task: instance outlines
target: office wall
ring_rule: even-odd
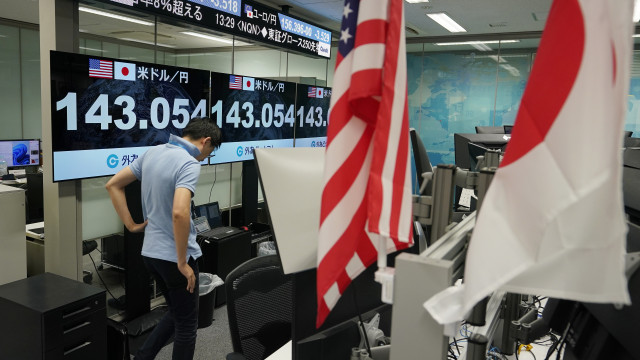
[[[531,67],[534,50],[525,49],[487,54],[477,51],[464,51],[438,52],[416,51],[407,54],[410,126],[417,129],[429,153],[432,164],[454,163],[453,133],[475,133],[475,126],[500,126],[504,124],[513,124]]]
[[[427,149],[432,165],[455,163],[453,133],[475,133],[475,126],[495,126],[510,125],[514,123],[535,56],[539,39],[521,39],[506,43],[497,42],[482,46],[465,45],[453,46],[437,46],[433,43],[411,44],[407,46],[408,86],[410,126],[417,129]],[[640,52],[635,50],[631,74],[625,130],[633,131],[636,138],[640,136]]]
[[[16,27],[0,25],[0,65],[0,80],[0,107],[2,110],[2,125],[0,133],[0,137],[8,139],[22,138],[22,123],[21,92],[22,86],[20,74],[20,28]]]

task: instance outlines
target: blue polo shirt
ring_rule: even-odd
[[[130,166],[131,171],[141,183],[143,217],[149,221],[145,229],[142,255],[147,257],[170,261],[178,263],[173,231],[172,214],[174,193],[177,188],[185,188],[194,193],[196,185],[200,172],[200,164],[194,157],[200,154],[197,147],[189,142],[172,134],[168,143],[151,148],[133,162]],[[187,260],[192,256],[195,260],[203,254],[196,240],[196,230],[191,220],[187,251]]]

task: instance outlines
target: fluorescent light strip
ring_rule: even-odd
[[[509,64],[501,64],[500,67],[501,67],[507,71],[513,76],[516,77],[520,77],[520,73],[518,69]]]
[[[422,3],[429,2],[429,0],[406,0],[406,2],[411,3]]]
[[[78,11],[81,11],[94,14],[112,18],[139,24],[149,26],[153,26],[154,24],[153,22],[145,21],[133,18],[112,13],[88,7],[80,6]]]
[[[233,44],[233,41],[228,39],[217,37],[211,35],[194,32],[188,31],[183,31],[182,34],[193,36],[210,40],[224,43],[229,44]]]
[[[176,48],[176,46],[165,44],[160,43],[156,43],[149,41],[140,40],[131,38],[119,38],[122,40],[128,41],[141,43],[149,45],[156,45],[162,47],[172,48]]]
[[[488,46],[483,43],[479,43],[475,44],[469,44],[473,47],[480,51],[492,51],[492,49]]]
[[[426,15],[443,27],[450,32],[454,33],[461,32],[466,32],[466,30],[452,19],[445,13],[427,13]]]
[[[442,46],[466,45],[483,44],[512,43],[516,43],[520,41],[518,40],[490,40],[486,41],[473,41],[457,42],[435,43],[435,45]]]
[[[637,38],[640,37],[640,34],[636,34],[632,35],[633,38]]]
[[[79,48],[85,50],[89,51],[102,52],[109,52],[106,50],[99,49],[93,48],[80,46]]]

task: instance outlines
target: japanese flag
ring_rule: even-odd
[[[243,90],[255,91],[254,90],[254,78],[250,77],[243,77]]]
[[[551,8],[505,155],[484,198],[467,251],[463,285],[446,288],[423,304],[435,320],[441,324],[452,323],[462,319],[475,304],[497,289],[524,294],[534,294],[583,302],[629,304],[628,280],[625,275],[626,226],[622,190],[622,134],[624,129],[633,49],[633,0],[555,0]]]
[[[123,80],[135,81],[136,79],[135,75],[136,69],[136,65],[132,63],[119,62],[115,61],[114,64],[114,79]]]
[[[316,98],[323,98],[323,88],[319,87],[316,90]]]

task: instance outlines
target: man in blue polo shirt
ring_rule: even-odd
[[[193,118],[183,130],[182,138],[170,134],[169,143],[153,147],[110,179],[106,186],[117,214],[130,232],[145,232],[142,253],[144,263],[156,280],[169,306],[169,311],[155,328],[136,355],[135,359],[153,359],[174,334],[173,359],[193,359],[197,329],[198,305],[198,270],[196,259],[202,255],[201,250],[196,241],[196,231],[191,219],[190,204],[200,172],[200,162],[209,156],[221,143],[221,130],[210,118]],[[126,202],[124,188],[136,179],[141,181],[142,208],[145,222],[140,224],[134,223]]]

